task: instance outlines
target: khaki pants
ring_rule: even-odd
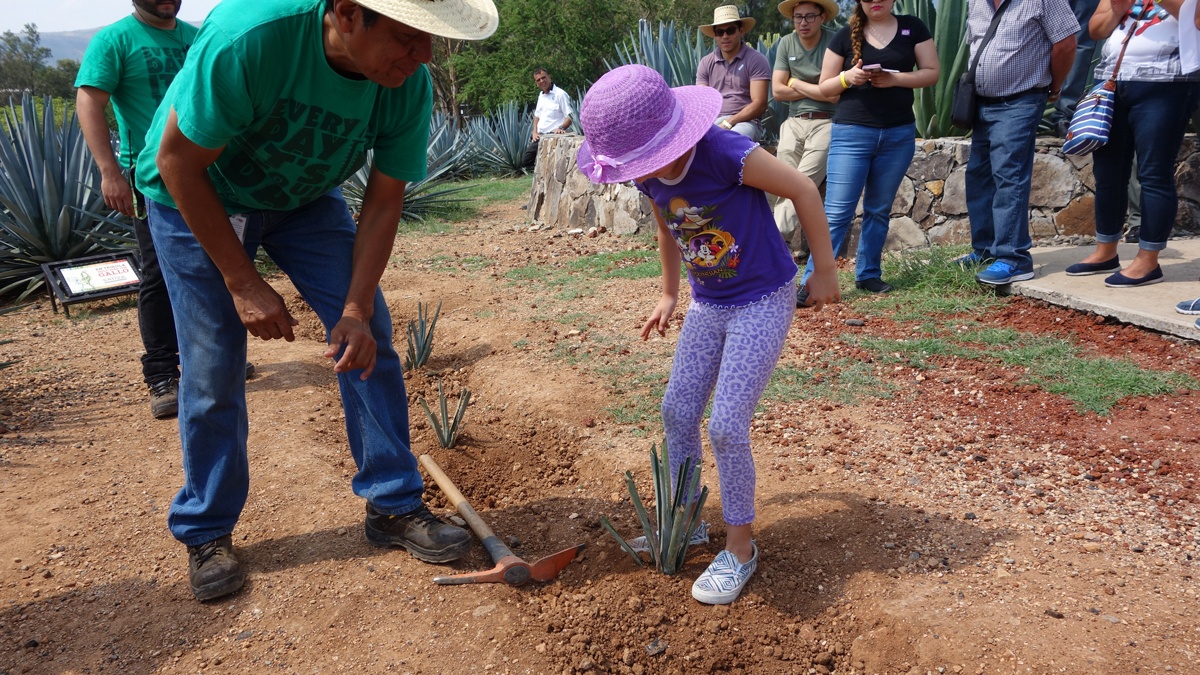
[[[826,162],[829,149],[832,121],[828,119],[805,119],[797,117],[791,117],[784,121],[781,126],[777,157],[786,164],[795,168],[809,177],[819,188],[824,184],[826,173]],[[790,241],[798,225],[798,219],[793,205],[790,200],[780,199],[773,210],[778,230]]]

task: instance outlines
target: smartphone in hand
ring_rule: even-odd
[[[881,64],[871,64],[869,65],[864,65],[861,69],[868,72],[881,70],[882,68]]]

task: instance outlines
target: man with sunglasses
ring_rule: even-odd
[[[772,92],[775,99],[789,103],[789,116],[781,125],[777,155],[779,159],[810,177],[817,186],[823,189],[830,138],[834,103],[821,94],[818,84],[826,48],[835,31],[825,28],[825,21],[837,18],[838,7],[834,0],[785,0],[778,5],[779,12],[792,21],[796,30],[780,39],[775,61],[772,80]],[[798,220],[790,200],[780,200],[775,208],[776,225],[787,239],[797,230]]]
[[[768,105],[768,84],[771,79],[770,66],[765,57],[755,49],[745,44],[743,38],[756,24],[753,17],[741,17],[737,6],[725,5],[715,9],[713,24],[700,26],[701,32],[715,40],[716,48],[700,60],[697,70],[696,84],[717,89],[723,96],[723,104],[716,123],[723,128],[729,129],[755,140],[759,137],[759,119]]]

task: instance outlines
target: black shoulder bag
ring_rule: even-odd
[[[983,38],[968,70],[960,78],[955,88],[951,113],[951,120],[954,126],[964,130],[972,129],[976,113],[976,104],[975,75],[982,52],[992,38],[997,28],[1002,15],[1009,5],[1011,0],[1004,0],[995,13],[987,31]]]

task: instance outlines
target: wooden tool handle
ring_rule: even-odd
[[[474,510],[454,484],[430,455],[422,454],[419,458],[420,463],[427,471],[455,508],[481,540],[485,540],[496,537],[494,533]]]

